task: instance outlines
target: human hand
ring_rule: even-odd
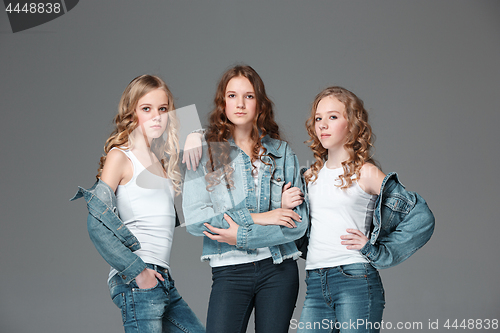
[[[361,250],[368,241],[368,238],[360,231],[356,229],[346,229],[346,231],[350,234],[346,235],[342,235],[340,238],[344,241],[340,241],[342,245],[347,245],[346,249]]]
[[[191,165],[195,172],[197,168],[202,155],[202,134],[198,133],[192,133],[187,136],[186,141],[184,147],[184,153],[182,163],[185,163],[188,170],[191,170]]]
[[[204,234],[211,239],[220,242],[226,243],[230,245],[236,245],[237,241],[238,224],[234,222],[232,218],[226,214],[224,214],[224,218],[228,223],[230,227],[226,229],[214,227],[207,223],[203,224],[211,231],[203,231]]]
[[[295,212],[291,209],[279,208],[267,212],[261,213],[252,213],[251,216],[255,224],[264,225],[279,225],[284,226],[290,228],[296,228],[295,221],[301,222],[301,217]]]
[[[164,279],[160,273],[154,270],[147,268],[145,268],[140,274],[135,277],[135,282],[136,280],[137,286],[141,289],[149,289],[155,287],[157,283],[157,279],[161,281],[164,281]]]
[[[303,194],[301,190],[297,187],[291,187],[291,182],[288,182],[283,188],[282,193],[281,208],[290,209],[292,209],[301,204],[302,204],[303,200]]]

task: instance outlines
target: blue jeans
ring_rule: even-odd
[[[285,260],[280,264],[273,264],[272,258],[250,263],[212,268],[213,281],[209,304],[207,319],[207,333],[232,333],[245,332],[251,312],[255,307],[255,332],[260,333],[268,332],[273,333],[287,332],[296,302],[299,284],[297,263],[292,259]]]
[[[200,333],[205,332],[205,329],[200,321],[179,294],[174,285],[174,282],[166,270],[156,265],[147,264],[148,268],[153,269],[161,273],[165,281],[161,281],[157,280],[157,285],[149,289],[139,289],[134,279],[128,284],[123,283],[121,278],[116,275],[109,280],[108,284],[113,302],[121,309],[123,325],[126,333],[137,332],[157,333],[168,332],[179,332]]]
[[[379,332],[383,311],[385,304],[384,291],[378,271],[368,263],[356,263],[328,268],[310,270],[306,271],[307,292],[298,327],[298,333],[325,332]]]

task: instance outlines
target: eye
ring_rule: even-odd
[[[321,120],[321,118],[320,117],[316,117],[315,120],[315,122],[317,122]]]
[[[337,119],[337,116],[333,115],[329,117],[331,118],[329,119]]]
[[[235,96],[235,94],[229,94],[228,97],[230,98],[234,98]]]
[[[142,110],[146,112],[149,112],[150,111],[150,107],[143,107]]]
[[[255,98],[254,95],[247,95],[246,97],[249,99],[251,99]]]
[[[159,111],[162,112],[167,112],[168,111],[167,107],[160,107]]]

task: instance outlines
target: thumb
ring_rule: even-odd
[[[286,191],[287,190],[291,187],[291,182],[288,182],[283,188],[282,192]]]
[[[154,271],[155,273],[156,279],[157,277],[160,281],[164,281],[164,279],[160,273],[156,271]]]

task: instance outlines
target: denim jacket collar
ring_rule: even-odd
[[[279,140],[274,140],[267,135],[265,135],[263,139],[261,141],[263,147],[266,148],[266,152],[276,157],[282,157],[282,152],[278,151],[279,146],[277,147],[274,145],[277,144],[281,145],[281,141]],[[239,148],[235,143],[233,138],[229,138],[228,141],[231,147]]]
[[[79,198],[84,197],[87,203],[89,203],[93,196],[97,196],[103,204],[112,210],[116,212],[116,197],[113,190],[110,186],[100,179],[98,179],[91,188],[87,189],[87,190],[81,187],[80,186],[78,191],[69,201],[73,201]]]

